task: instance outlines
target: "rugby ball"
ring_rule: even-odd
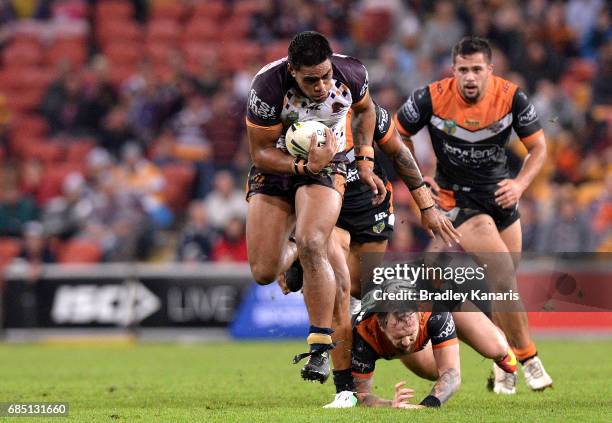
[[[317,138],[317,146],[325,145],[326,139],[325,129],[326,127],[323,123],[316,121],[305,121],[303,122],[296,122],[289,127],[285,135],[285,144],[289,153],[295,157],[307,158],[310,147],[310,139],[312,134],[316,132]]]

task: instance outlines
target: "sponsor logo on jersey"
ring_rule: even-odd
[[[260,99],[257,95],[255,89],[251,89],[249,96],[248,106],[251,112],[262,119],[271,119],[276,116],[276,112],[275,107],[268,104]]]
[[[445,141],[443,144],[444,153],[448,155],[451,159],[469,167],[477,167],[491,163],[500,162],[504,160],[504,153],[502,148],[497,145],[472,145],[465,147],[461,145],[452,145]]]
[[[365,80],[363,85],[360,91],[359,96],[362,97],[365,93],[368,88],[369,83],[369,79],[367,69],[365,69]]]
[[[357,169],[353,168],[349,168],[346,182],[349,183],[351,183],[359,180],[360,179],[359,176]]]
[[[344,107],[342,103],[336,102],[332,104],[332,111],[333,113],[337,113],[341,112]]]
[[[406,117],[409,122],[414,123],[418,122],[420,116],[420,112],[418,108],[414,99],[414,94],[408,98],[403,107],[404,113]]]
[[[518,118],[519,126],[527,126],[532,123],[536,121],[538,118],[536,111],[536,110],[533,104],[530,104],[530,105],[518,115]]]
[[[478,121],[471,120],[467,119],[466,118],[464,122],[466,126],[478,127],[480,124],[480,122]]]

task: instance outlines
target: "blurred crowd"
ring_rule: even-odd
[[[413,89],[450,74],[450,49],[464,34],[486,36],[494,45],[494,73],[518,83],[532,99],[543,123],[549,147],[549,159],[544,169],[520,202],[525,250],[545,252],[570,251],[612,251],[612,39],[611,10],[605,0],[531,1],[469,0],[464,2],[392,0],[271,1],[123,0],[0,0],[0,257],[20,257],[31,262],[158,260],[203,261],[246,261],[245,223],[246,207],[242,187],[250,165],[243,115],[251,79],[263,64],[285,55],[289,39],[298,31],[314,28],[330,37],[335,51],[361,58],[369,70],[371,95],[377,102],[395,112]],[[419,228],[407,189],[396,182],[397,227],[391,247],[393,251],[421,251],[428,239]],[[432,174],[436,162],[426,139],[417,138],[416,152],[425,174]],[[526,150],[515,139],[509,146],[513,171],[517,173]]]

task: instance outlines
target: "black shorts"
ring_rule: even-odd
[[[494,192],[468,192],[464,190],[453,190],[441,189],[439,194],[441,199],[439,207],[442,213],[448,217],[456,228],[472,217],[481,214],[486,214],[492,217],[499,231],[504,230],[520,218],[518,208],[518,204],[510,208],[503,208],[496,203]]]
[[[376,242],[389,240],[393,230],[395,219],[393,212],[392,199],[391,192],[388,192],[384,201],[379,205],[368,209],[354,210],[344,207],[348,204],[344,204],[339,216],[336,226],[349,232],[351,236],[351,242],[356,242],[361,244],[369,242]],[[365,193],[371,201],[371,192]]]
[[[246,191],[246,197],[247,201],[254,195],[259,193],[272,196],[284,198],[292,203],[294,203],[295,193],[299,187],[307,185],[321,185],[334,189],[343,195],[346,181],[347,167],[347,161],[345,153],[339,153],[321,173],[312,176],[302,175],[288,175],[263,172],[253,165],[251,168],[248,177]]]

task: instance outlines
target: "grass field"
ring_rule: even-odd
[[[47,402],[60,401],[69,403],[71,416],[50,421],[109,422],[125,422],[298,421],[326,422],[333,421],[430,421],[469,422],[519,421],[524,422],[565,421],[612,421],[612,340],[587,342],[567,341],[542,341],[538,343],[542,358],[555,382],[554,389],[539,393],[529,392],[521,376],[517,396],[500,397],[486,391],[484,383],[491,365],[462,344],[462,388],[441,410],[401,410],[357,408],[348,410],[324,410],[319,407],[332,399],[334,391],[331,381],[324,385],[305,383],[299,379],[299,366],[290,364],[292,356],[305,348],[301,343],[223,343],[188,345],[159,344],[95,346],[0,345],[0,402],[18,401]],[[431,384],[407,373],[398,361],[378,362],[374,391],[389,399],[393,384],[402,379],[415,389],[419,400],[429,392]],[[18,418],[17,422],[36,421],[50,422],[49,418]]]

